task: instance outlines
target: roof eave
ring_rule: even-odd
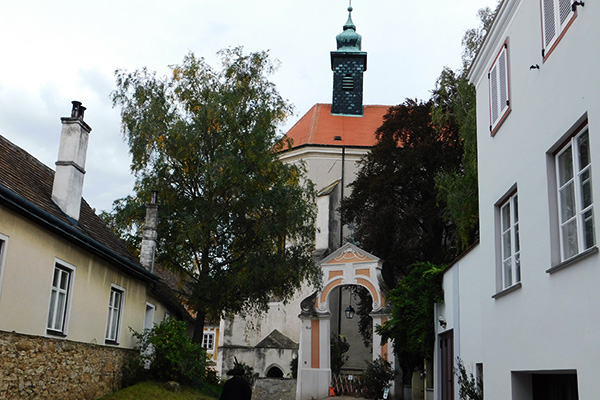
[[[125,272],[131,276],[149,283],[158,281],[159,277],[149,271],[118,254],[106,246],[61,220],[38,207],[31,202],[17,194],[0,184],[0,203],[5,205],[12,210],[45,228],[76,244],[80,247],[120,267]]]

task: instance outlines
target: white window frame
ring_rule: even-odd
[[[125,298],[126,292],[125,288],[115,284],[111,284],[109,296],[107,320],[105,334],[105,343],[110,344],[119,344],[125,304]],[[119,294],[119,298],[117,300],[117,294]],[[116,313],[116,319],[114,318]]]
[[[515,189],[499,206],[500,216],[499,227],[500,225],[500,248],[501,260],[502,290],[506,289],[521,282],[520,240],[519,234],[518,193]]]
[[[6,262],[6,258],[7,250],[9,239],[8,237],[2,234],[0,234],[0,300],[1,302],[1,298],[3,283],[4,271]]]
[[[544,60],[550,55],[578,13],[572,8],[573,0],[540,0],[542,39],[542,56]]]
[[[562,146],[554,155],[555,159],[555,174],[557,190],[557,206],[561,261],[566,261],[591,248],[596,245],[594,214],[593,209],[591,155],[589,142],[590,138],[587,120]],[[586,143],[581,139],[585,137],[587,141],[587,150],[586,159],[581,158],[581,144]],[[570,171],[560,167],[564,166],[570,166]]]
[[[155,324],[154,319],[155,317],[156,307],[153,303],[146,302],[145,314],[144,323],[144,330],[153,328]]]
[[[203,335],[202,343],[202,347],[207,351],[214,351],[215,337],[215,333],[213,332],[204,332]]]
[[[61,260],[55,259],[50,285],[51,288],[49,300],[48,317],[46,321],[46,330],[47,334],[58,336],[67,336],[73,295],[74,281],[75,283],[76,268],[72,265]],[[69,281],[65,285],[61,285],[65,277],[64,273]],[[63,295],[64,300],[57,302],[56,299],[61,299],[61,295]],[[55,282],[57,277],[58,272],[59,283]],[[54,284],[58,283],[58,287]]]
[[[508,43],[508,38],[503,44],[488,72],[489,94],[490,128],[490,132],[492,136],[494,135],[501,124],[506,118],[511,109],[510,105],[509,72]]]

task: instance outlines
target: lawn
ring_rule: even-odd
[[[163,387],[163,383],[152,381],[143,382],[126,388],[109,395],[103,397],[98,400],[137,400],[141,399],[148,400],[214,400],[218,398],[213,394],[209,394],[208,390],[204,391],[188,387],[182,386],[181,391],[177,393],[168,390]]]

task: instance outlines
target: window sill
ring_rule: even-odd
[[[105,339],[105,345],[107,345],[118,346],[119,344],[120,343],[114,340]]]
[[[572,265],[580,260],[588,257],[599,252],[599,249],[596,245],[564,261],[546,270],[547,273],[551,274],[561,270]]]
[[[509,287],[508,287],[493,295],[492,298],[497,299],[515,291],[521,288],[523,283],[519,282]]]
[[[58,331],[47,329],[46,334],[50,336],[59,337],[64,338],[68,336],[64,333],[60,331]]]

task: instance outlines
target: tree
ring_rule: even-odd
[[[432,359],[432,354],[435,342],[435,335],[433,327],[434,319],[434,303],[443,301],[442,277],[446,266],[440,266],[429,263],[418,263],[411,266],[411,271],[388,295],[388,301],[393,304],[391,318],[382,326],[378,327],[378,331],[384,340],[392,339],[394,343],[394,350],[407,370],[411,372],[418,367],[423,367],[423,359]]]
[[[439,174],[436,180],[436,186],[439,192],[439,198],[447,205],[444,214],[446,219],[456,224],[457,238],[457,247],[463,250],[474,242],[478,234],[479,211],[478,204],[477,143],[476,109],[475,88],[468,82],[467,75],[470,67],[500,5],[493,11],[488,7],[479,10],[478,15],[481,21],[481,27],[470,29],[466,32],[463,38],[462,68],[455,72],[448,68],[444,68],[436,83],[436,87],[432,93],[433,108],[432,113],[432,119],[436,125],[453,124],[457,127],[464,151],[461,163],[457,169]]]
[[[393,288],[399,280],[409,272],[409,266],[419,261],[430,261],[436,263],[448,262],[455,254],[451,237],[451,227],[442,217],[444,203],[439,201],[435,181],[437,175],[458,168],[462,151],[455,126],[449,124],[436,126],[431,121],[431,102],[425,103],[407,99],[403,104],[391,108],[384,118],[383,124],[376,132],[378,142],[363,159],[356,180],[352,183],[353,190],[351,195],[345,199],[343,208],[345,221],[352,222],[356,227],[355,236],[361,247],[385,260],[382,273],[388,287]]]
[[[160,207],[158,261],[165,266],[185,273],[186,279],[181,291],[189,308],[197,313],[193,341],[201,342],[205,317],[219,318],[226,313],[236,313],[249,308],[264,309],[273,297],[283,300],[289,299],[306,278],[317,283],[318,271],[312,259],[314,245],[315,193],[310,181],[303,178],[302,166],[282,164],[276,154],[285,144],[278,141],[277,127],[291,109],[266,77],[276,69],[265,52],[245,54],[240,47],[220,51],[222,70],[216,72],[201,58],[188,54],[181,65],[172,66],[172,76],[160,78],[145,68],[132,72],[116,71],[117,88],[112,94],[113,105],[120,107],[124,134],[132,156],[131,168],[136,177],[135,196],[117,200],[113,212],[108,217],[119,232],[139,231],[143,220],[142,204],[152,190],[159,191]]]

